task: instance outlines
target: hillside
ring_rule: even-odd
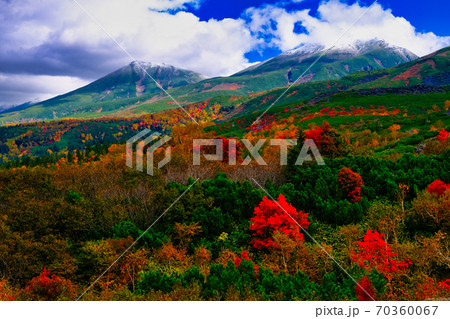
[[[295,86],[289,97],[272,108],[257,126],[251,124],[283,89],[245,98],[247,102],[234,109],[239,97],[221,96],[186,108],[201,125],[196,125],[178,108],[136,118],[52,121],[0,126],[0,256],[3,262],[0,266],[0,298],[8,300],[74,300],[117,259],[117,264],[84,296],[83,300],[367,300],[359,286],[370,287],[370,296],[379,300],[424,300],[450,298],[449,242],[450,158],[450,96],[447,87],[398,82],[398,86],[358,89],[371,74],[366,72],[338,80],[305,83]],[[152,176],[127,167],[125,141],[144,129],[170,134],[171,161]],[[237,139],[237,165],[229,164],[227,160],[192,165],[193,138]],[[294,164],[299,155],[301,145],[288,148],[288,165],[280,166],[280,146],[270,145],[268,139],[313,138],[327,165],[308,162],[300,166]],[[387,70],[391,78],[418,67],[421,80],[445,76],[445,70],[428,69],[429,61],[438,62],[447,53],[443,51],[412,64]],[[241,141],[242,137],[254,143],[264,138],[260,154],[268,165],[257,165],[256,160],[241,166],[248,153]],[[155,152],[156,160],[161,160],[165,152]],[[292,222],[285,211],[292,213],[297,223]],[[349,279],[342,269],[356,280]]]
[[[411,113],[426,116],[427,112],[423,109],[435,105],[443,105],[450,100],[449,80],[450,68],[449,60],[450,48],[445,48],[423,58],[388,69],[358,72],[338,80],[320,81],[294,85],[279,102],[267,111],[261,127],[265,127],[279,118],[281,114],[286,117],[292,113],[305,117],[305,123],[313,122],[315,118],[325,116],[322,110],[341,109],[343,118],[338,116],[335,120],[343,122],[349,120],[348,114],[353,114],[352,108],[372,109],[374,107],[390,108],[392,112],[401,107]],[[153,130],[170,132],[174,126],[190,124],[192,120],[180,109],[175,108],[140,116],[114,117],[89,121],[77,120],[50,122],[44,132],[34,124],[10,127],[5,125],[1,130],[0,153],[8,158],[23,154],[44,155],[47,151],[48,145],[52,145],[52,150],[57,152],[64,149],[73,150],[97,143],[120,143],[134,135],[136,131],[149,127]],[[252,123],[287,89],[284,87],[256,94],[244,95],[219,95],[200,102],[186,105],[186,110],[199,122],[216,122],[223,136],[237,136],[247,133]],[[136,105],[136,111],[146,106]],[[13,146],[13,139],[20,145]],[[443,121],[448,122],[450,117],[445,117]],[[239,126],[234,122],[240,120]],[[217,129],[212,125],[211,130]]]
[[[395,95],[420,95],[433,93],[444,96],[449,95],[450,73],[450,46],[434,53],[411,62],[405,63],[389,69],[365,71],[353,73],[338,80],[322,81],[298,84],[293,86],[277,104],[279,106],[293,104],[326,104],[343,102],[347,99],[351,100],[355,98],[360,100],[365,97],[367,104],[375,96]],[[287,88],[280,88],[250,97],[244,97],[240,98],[241,103],[227,103],[232,111],[224,117],[226,119],[264,110],[272,104]]]

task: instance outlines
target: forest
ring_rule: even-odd
[[[213,101],[192,105],[192,113],[201,125],[192,124],[178,109],[137,118],[56,121],[2,126],[0,184],[0,300],[424,300],[437,300],[450,297],[450,224],[450,121],[447,115],[450,101],[410,106],[382,104],[367,105],[359,100],[359,106],[347,105],[292,103],[273,108],[258,124],[252,124],[254,113],[231,118],[225,117],[229,109]],[[327,165],[306,162],[300,166],[294,164],[302,144],[288,148],[288,166],[279,165],[279,148],[267,144],[259,151],[268,165],[241,165],[248,152],[241,143],[237,144],[238,165],[230,166],[227,161],[192,163],[193,140],[197,138],[246,139],[255,144],[258,139],[313,139]],[[151,176],[125,166],[125,142],[144,127],[171,135],[172,161]],[[165,156],[160,150],[155,158]]]

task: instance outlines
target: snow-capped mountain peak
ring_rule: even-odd
[[[329,53],[345,53],[355,55],[360,55],[376,49],[383,49],[393,51],[402,56],[406,60],[412,60],[418,58],[415,54],[404,48],[389,44],[389,43],[383,40],[375,39],[367,41],[363,41],[359,40],[352,43],[337,43],[332,48],[323,46],[325,45],[314,43],[307,43],[300,46],[292,50],[286,52],[282,55],[286,56],[301,55],[313,55],[318,53],[326,49]]]

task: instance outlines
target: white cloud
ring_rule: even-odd
[[[143,43],[130,49],[133,55],[149,61],[161,61],[197,71],[208,76],[223,75],[231,74],[240,70],[248,65],[248,61],[244,58],[244,54],[252,48],[254,41],[242,20],[227,19],[220,21],[215,20],[201,21],[193,14],[185,12],[179,12],[174,15],[163,13],[150,12],[145,32],[135,32],[130,40],[134,43]]]
[[[31,101],[40,101],[48,99],[57,95],[63,94],[88,84],[88,82],[77,78],[64,76],[31,75],[17,74],[6,74],[0,73],[0,105],[16,105]]]
[[[367,12],[367,7],[363,7],[358,4],[348,5],[337,0],[333,0],[320,4],[317,16],[311,16],[308,10],[302,10],[288,13],[285,9],[270,5],[257,8],[250,8],[245,12],[249,20],[249,28],[255,33],[268,29],[273,36],[273,40],[268,44],[279,48],[283,51],[292,49],[303,43],[320,43],[327,47],[332,45],[347,29],[351,27],[339,41],[336,45],[350,44],[358,40],[370,40],[375,38],[382,39],[391,44],[406,48],[420,56],[430,53],[450,44],[450,37],[439,37],[431,32],[425,33],[417,32],[412,24],[402,17],[395,17],[389,9],[383,9],[381,5],[377,3]],[[298,34],[294,33],[294,24],[299,21],[308,33]],[[270,28],[270,20],[276,21],[277,29]],[[364,15],[355,25],[350,27],[363,13]]]
[[[132,0],[122,1],[100,0],[93,1],[77,0],[103,27],[118,42],[137,60],[159,61],[194,70],[209,76],[226,75],[236,72],[249,65],[243,55],[252,48],[254,41],[242,19],[232,19],[201,21],[192,13],[181,11],[173,13],[150,10],[149,9],[161,10],[183,8],[186,4],[199,5],[202,0]],[[43,0],[38,8],[33,0],[23,0],[19,6],[16,2],[6,3],[0,1],[0,17],[6,20],[4,29],[6,36],[0,36],[1,43],[0,56],[6,53],[11,57],[15,50],[20,55],[42,60],[56,70],[60,67],[62,72],[69,68],[72,61],[75,70],[80,59],[92,59],[94,68],[110,71],[129,62],[129,58],[73,1]],[[79,56],[69,61],[70,52],[82,51]],[[85,71],[79,69],[74,75],[86,76]],[[42,53],[46,56],[35,56]]]

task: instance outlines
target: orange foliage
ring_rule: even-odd
[[[187,249],[183,248],[177,249],[173,244],[169,242],[164,244],[160,249],[155,251],[154,258],[165,267],[165,271],[169,274],[177,270],[182,269],[187,269],[190,259],[187,255]]]
[[[394,131],[392,132],[397,131],[401,129],[401,126],[397,124],[393,124],[393,125],[389,127],[389,130]]]
[[[198,223],[194,223],[189,225],[185,224],[176,223],[174,228],[173,231],[173,237],[175,241],[179,243],[182,247],[186,247],[190,243],[194,236],[198,235],[202,232],[202,228]]]
[[[201,246],[197,248],[196,247],[193,258],[195,263],[199,268],[202,273],[206,276],[208,275],[209,271],[209,267],[211,259],[211,253],[209,250],[202,246]]]
[[[226,266],[229,260],[234,261],[236,257],[236,254],[232,251],[228,249],[225,249],[221,250],[217,259],[216,258],[216,262],[223,264],[225,266]]]

